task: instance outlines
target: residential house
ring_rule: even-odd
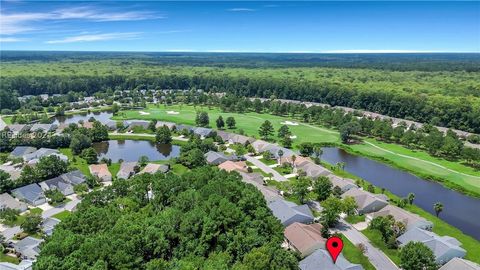
[[[228,156],[222,153],[213,151],[210,151],[205,154],[205,157],[208,164],[217,165],[218,165],[226,161],[237,161],[238,159],[239,158],[235,155]]]
[[[176,126],[176,124],[171,122],[159,121],[158,120],[155,127],[157,128],[157,129],[164,126],[168,127],[170,130],[174,130]]]
[[[388,205],[388,203],[382,195],[376,195],[357,188],[352,188],[347,191],[341,195],[342,198],[353,197],[357,205],[357,210],[358,214],[365,214],[378,211]]]
[[[353,180],[345,178],[342,178],[332,174],[328,175],[328,177],[331,182],[333,186],[333,187],[337,186],[341,189],[342,193],[343,193],[353,188],[357,188],[357,186],[353,181]]]
[[[264,185],[264,179],[262,175],[258,173],[249,173],[239,172],[242,177],[242,180],[246,183],[254,185],[262,194],[264,197],[267,203],[273,202],[277,200],[281,200],[283,198],[279,195],[278,190],[275,189],[275,188],[267,186]]]
[[[322,225],[318,223],[308,224],[310,225],[295,222],[285,228],[284,234],[288,247],[300,253],[301,257],[303,258],[311,254],[316,250],[321,248],[325,249],[326,239],[322,237],[321,233]]]
[[[211,135],[213,131],[213,130],[209,128],[200,127],[196,127],[194,128],[193,129],[193,133],[200,136],[201,138],[205,138]]]
[[[43,192],[42,188],[37,184],[34,183],[29,185],[17,188],[17,189],[12,190],[12,195],[18,199],[32,205],[37,206],[46,203],[46,199]]]
[[[312,223],[314,219],[313,215],[311,211],[307,205],[297,205],[294,203],[281,199],[270,203],[268,206],[271,210],[274,216],[278,218],[284,226],[288,226],[294,222],[298,222],[307,224]]]
[[[101,181],[105,182],[112,181],[112,176],[109,170],[108,171],[108,166],[105,164],[93,164],[89,166],[89,170],[92,175],[99,178]]]
[[[30,125],[20,124],[12,124],[7,126],[8,130],[12,133],[13,136],[16,136],[20,134],[21,133],[28,132],[30,129]]]
[[[159,164],[149,163],[138,173],[140,174],[147,173],[154,174],[158,172],[165,173],[166,173],[170,170],[170,166],[167,164]]]
[[[456,257],[452,259],[447,263],[438,269],[439,270],[480,270],[480,265],[476,263],[463,259]]]
[[[256,153],[262,153],[267,150],[265,149],[271,145],[271,144],[265,141],[261,140],[256,140],[251,144]]]
[[[47,133],[53,131],[57,128],[57,126],[53,124],[37,124],[39,123],[32,125],[32,127],[30,129],[31,132],[37,132],[39,131],[43,133]]]
[[[0,269],[3,270],[32,270],[33,261],[29,260],[22,260],[19,264],[15,264],[6,262],[0,262]]]
[[[244,145],[251,144],[256,140],[252,138],[242,135],[236,134],[232,134],[234,135],[229,137],[231,138],[228,138],[228,142],[232,144],[239,144]]]
[[[460,247],[461,243],[456,239],[452,237],[446,236],[439,236],[432,232],[415,227],[410,229],[396,239],[398,243],[401,248],[411,241],[420,242],[424,244],[431,249],[434,255],[437,264],[444,264],[448,262],[455,257],[462,258],[466,255],[466,251]]]
[[[337,258],[336,262],[334,264],[330,254],[326,250],[322,249],[318,249],[307,257],[299,262],[299,268],[302,270],[324,270],[322,269],[329,270],[363,270],[362,266],[357,264],[353,264],[344,258],[343,254],[340,254]]]
[[[221,139],[222,137],[223,142],[228,143],[229,143],[230,138],[234,137],[235,135],[235,134],[227,132],[220,130],[217,131],[217,137],[218,135]]]
[[[7,193],[2,193],[4,194],[0,194],[0,210],[10,209],[17,210],[21,212],[23,212],[27,210],[28,208],[26,204],[22,202],[18,201],[11,196],[11,195]]]
[[[126,120],[128,121],[123,121],[123,124],[126,129],[127,126],[129,130],[130,130],[136,127],[142,127],[143,129],[147,129],[149,125],[150,122],[149,121],[141,120]]]
[[[299,156],[295,156],[295,159],[292,154],[291,156],[282,156],[280,159],[280,164],[289,164],[289,165],[297,167],[302,165],[303,164],[313,162],[307,157]]]
[[[40,187],[45,191],[52,190],[57,190],[61,192],[65,197],[74,193],[73,187],[74,186],[64,180],[61,176],[57,176],[59,177],[52,178],[39,183]]]
[[[44,101],[48,100],[49,96],[48,94],[42,94],[38,96]]]
[[[120,179],[127,179],[134,175],[136,171],[138,168],[138,162],[123,162],[122,164],[121,162],[120,168],[117,174],[117,178]]]
[[[60,220],[55,218],[50,217],[43,220],[41,226],[43,231],[47,236],[51,236],[53,232],[55,226],[61,222]]]
[[[297,173],[301,171],[305,173],[307,177],[311,178],[316,179],[321,176],[327,176],[331,174],[328,170],[323,167],[312,162],[303,162],[295,168],[297,172]]]
[[[93,126],[94,122],[86,121],[85,121],[80,125],[84,128],[89,129],[93,129]]]
[[[110,130],[116,130],[117,128],[117,122],[112,120],[108,120],[104,122],[103,121],[103,125],[104,125]]]
[[[54,155],[58,157],[62,160],[64,161],[68,161],[68,157],[62,154],[57,150],[55,149],[45,148],[41,148],[36,151],[29,154],[22,155],[25,162],[33,163],[37,163],[39,159],[43,157],[48,156]]]
[[[179,132],[185,132],[185,131],[189,133],[192,132],[193,132],[193,127],[186,125],[176,125],[176,130]]]
[[[244,172],[248,172],[248,167],[246,163],[242,161],[236,161],[236,162],[228,160],[224,162],[219,165],[218,166],[219,169],[224,170],[229,172],[234,171]]]
[[[408,229],[414,228],[418,228],[426,230],[432,230],[433,223],[423,218],[418,215],[411,213],[403,209],[393,205],[388,205],[378,211],[366,215],[367,220],[371,220],[377,217],[382,216],[384,217],[390,215],[397,221],[404,223]]]
[[[77,170],[73,171],[71,171],[60,176],[65,182],[69,183],[74,186],[85,183],[86,181],[86,177],[81,171]]]
[[[22,164],[13,164],[12,166],[11,162],[7,162],[7,163],[0,165],[0,170],[1,170],[9,174],[11,180],[16,180],[20,178],[22,170]]]
[[[17,146],[10,154],[9,156],[12,158],[21,158],[25,155],[30,154],[36,151],[37,150],[35,147],[25,146]]]
[[[38,256],[40,251],[39,246],[44,240],[38,239],[29,236],[13,244],[13,246],[16,251],[17,252],[21,254],[21,259],[35,260],[37,256]]]

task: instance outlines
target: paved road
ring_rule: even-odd
[[[272,173],[274,180],[281,182],[285,181],[289,181],[288,180],[287,178],[283,176],[272,168],[266,165],[262,162],[255,158],[251,156],[245,155],[246,160],[252,163],[266,173]]]
[[[337,229],[342,233],[355,245],[362,243],[367,249],[365,253],[369,260],[376,269],[383,270],[400,270],[383,252],[376,248],[369,242],[368,238],[354,228],[343,220],[341,220],[337,226]]]

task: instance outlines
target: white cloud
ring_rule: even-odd
[[[141,34],[142,33],[136,32],[126,32],[124,33],[114,33],[92,34],[80,35],[69,37],[67,37],[63,39],[46,41],[46,43],[51,44],[65,43],[82,42],[107,41],[105,40],[130,40],[138,38]]]
[[[0,9],[0,33],[3,35],[8,35],[38,30],[38,27],[33,26],[34,24],[40,22],[38,21],[84,20],[100,22],[113,21],[129,21],[153,19],[160,19],[165,17],[160,15],[156,15],[147,11],[136,11],[114,12],[107,12],[90,7],[75,7],[73,8],[56,10],[49,12],[14,13],[6,14]]]
[[[232,9],[228,9],[227,11],[236,12],[251,12],[255,11],[255,9],[245,8],[230,8]]]
[[[442,52],[440,51],[431,51],[411,50],[369,50],[362,49],[358,50],[335,50],[321,51],[321,53],[425,53]]]
[[[27,39],[18,38],[12,37],[0,37],[0,43],[4,43],[19,42],[27,41]]]

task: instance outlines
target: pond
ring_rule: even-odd
[[[118,162],[119,158],[129,162],[132,161],[138,161],[141,156],[147,156],[150,161],[165,160],[178,157],[180,153],[180,146],[168,144],[157,144],[151,141],[123,140],[110,140],[103,142],[97,142],[93,143],[93,147],[98,154],[99,160],[105,157],[112,160],[112,162]]]
[[[101,112],[93,112],[89,113],[85,112],[77,114],[71,115],[60,116],[56,116],[53,118],[54,120],[53,124],[60,125],[58,124],[63,124],[78,123],[78,121],[82,120],[85,122],[89,120],[89,118],[93,117],[98,121],[104,123],[109,120],[113,116],[112,112],[107,111],[103,111]]]
[[[376,186],[387,190],[400,197],[405,197],[411,192],[415,194],[414,204],[435,215],[433,208],[434,203],[440,202],[444,205],[443,210],[440,214],[440,218],[450,224],[458,228],[465,233],[479,240],[480,240],[480,200],[462,194],[456,191],[448,189],[437,183],[425,180],[411,174],[370,159],[350,154],[341,149],[333,147],[324,147],[324,152],[321,158],[331,164],[339,162],[346,162],[345,171],[360,177]]]

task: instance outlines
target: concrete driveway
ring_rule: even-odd
[[[254,157],[246,155],[244,156],[246,159],[246,160],[250,162],[263,171],[268,174],[269,173],[271,173],[273,175],[273,179],[280,182],[287,181],[288,181],[288,179],[272,168],[268,166]]]

